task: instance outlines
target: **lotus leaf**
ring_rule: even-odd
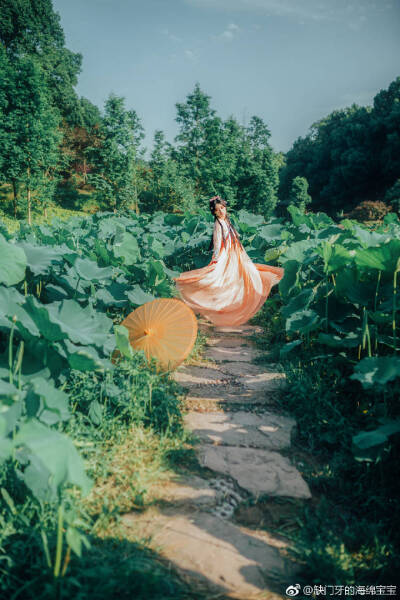
[[[143,291],[139,285],[135,285],[130,291],[126,293],[129,300],[134,306],[139,306],[156,298],[153,295]]]
[[[17,447],[22,445],[30,451],[31,468],[24,472],[25,483],[31,488],[38,497],[49,496],[45,492],[50,492],[53,498],[59,497],[63,486],[72,484],[79,486],[85,496],[90,490],[93,484],[85,473],[84,464],[73,443],[67,436],[55,431],[36,420],[32,419],[23,423],[14,440],[14,445]],[[39,492],[36,486],[38,480],[45,484]]]
[[[354,370],[354,374],[349,378],[360,381],[364,388],[369,388],[377,384],[384,385],[400,376],[400,357],[394,356],[380,356],[378,357],[367,357],[361,360],[356,366]]]
[[[44,275],[48,272],[52,264],[57,263],[62,263],[64,259],[63,251],[56,247],[48,245],[42,246],[31,244],[25,241],[18,244],[23,250],[27,258],[27,265],[32,273],[35,275]]]
[[[281,224],[269,224],[271,225],[266,225],[260,228],[259,234],[262,238],[268,242],[277,240],[281,240],[282,232],[284,228]]]
[[[26,256],[22,248],[5,240],[1,234],[0,237],[0,254],[1,258],[0,265],[0,282],[8,286],[12,286],[18,283],[25,278],[25,274],[27,263]]]
[[[302,310],[292,314],[287,320],[286,323],[286,332],[291,333],[298,332],[302,334],[305,334],[318,328],[320,322],[319,315],[315,311],[311,310]]]
[[[294,313],[307,308],[314,296],[314,291],[312,288],[303,290],[289,301],[289,303],[282,308],[282,313],[285,318],[287,318]]]
[[[137,240],[133,235],[125,231],[121,236],[118,236],[118,240],[115,240],[113,248],[114,256],[117,258],[122,258],[125,265],[133,265],[141,259],[141,256]]]
[[[129,331],[125,326],[121,325],[114,326],[115,338],[115,343],[116,347],[122,355],[128,358],[132,358],[133,354],[132,347],[129,340]]]
[[[68,396],[62,391],[55,388],[53,384],[42,377],[36,377],[31,380],[32,391],[40,400],[40,405],[36,414],[31,416],[36,416],[40,421],[48,425],[52,425],[61,421],[64,421],[69,419],[71,415],[68,407],[69,401]]]
[[[102,268],[98,266],[95,262],[86,258],[77,258],[74,264],[74,268],[78,276],[82,279],[89,281],[98,282],[110,280],[113,274],[113,267],[108,267]]]
[[[396,270],[400,270],[400,239],[392,239],[388,242],[378,247],[371,247],[367,249],[361,249],[355,252],[355,261],[358,266],[366,268],[377,269],[384,271],[393,272]]]

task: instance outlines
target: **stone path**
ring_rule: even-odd
[[[140,514],[134,513],[124,515],[123,521],[139,535],[150,538],[150,546],[158,551],[185,577],[203,587],[210,598],[263,599],[273,600],[283,598],[286,587],[295,583],[298,567],[285,556],[286,543],[263,530],[249,529],[231,522],[236,508],[243,502],[265,496],[308,500],[311,496],[307,483],[286,455],[291,443],[291,437],[296,424],[293,418],[273,412],[274,399],[285,390],[285,377],[276,364],[262,365],[251,362],[257,357],[257,351],[251,344],[250,336],[260,332],[260,328],[249,326],[217,328],[200,319],[200,327],[208,337],[204,360],[181,366],[173,376],[187,391],[185,425],[194,435],[194,448],[204,475],[184,475],[163,488],[161,503]]]

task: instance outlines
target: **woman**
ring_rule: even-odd
[[[181,273],[179,277],[174,279],[183,301],[191,307],[195,313],[200,313],[218,326],[227,326],[240,325],[247,322],[261,307],[269,295],[272,286],[278,283],[282,279],[284,272],[283,268],[253,263],[244,249],[240,241],[239,235],[232,225],[227,214],[226,201],[215,195],[210,201],[210,209],[214,217],[214,226],[213,237],[210,245],[213,249],[212,260],[208,265],[202,268]]]

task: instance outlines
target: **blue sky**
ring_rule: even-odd
[[[83,54],[83,66],[76,91],[102,108],[109,92],[126,97],[126,107],[135,109],[141,119],[146,132],[145,146],[151,150],[155,129],[162,129],[171,143],[177,131],[175,102],[183,102],[196,83],[211,97],[212,106],[223,119],[233,114],[240,123],[247,123],[252,115],[261,116],[270,128],[272,146],[277,151],[287,151],[297,137],[305,135],[311,124],[335,109],[355,104],[371,104],[375,94],[400,74],[400,0],[83,0],[53,0],[54,9],[60,14],[68,48]]]

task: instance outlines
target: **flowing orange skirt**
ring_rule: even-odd
[[[214,260],[202,268],[181,273],[179,277],[174,279],[177,288],[183,301],[192,308],[194,312],[202,315],[218,326],[231,326],[244,324],[259,310],[267,298],[273,285],[278,284],[284,274],[284,268],[253,263],[239,242],[229,229],[225,221],[222,221],[226,237],[225,244],[222,243],[222,236],[216,237],[218,248],[214,242]]]

